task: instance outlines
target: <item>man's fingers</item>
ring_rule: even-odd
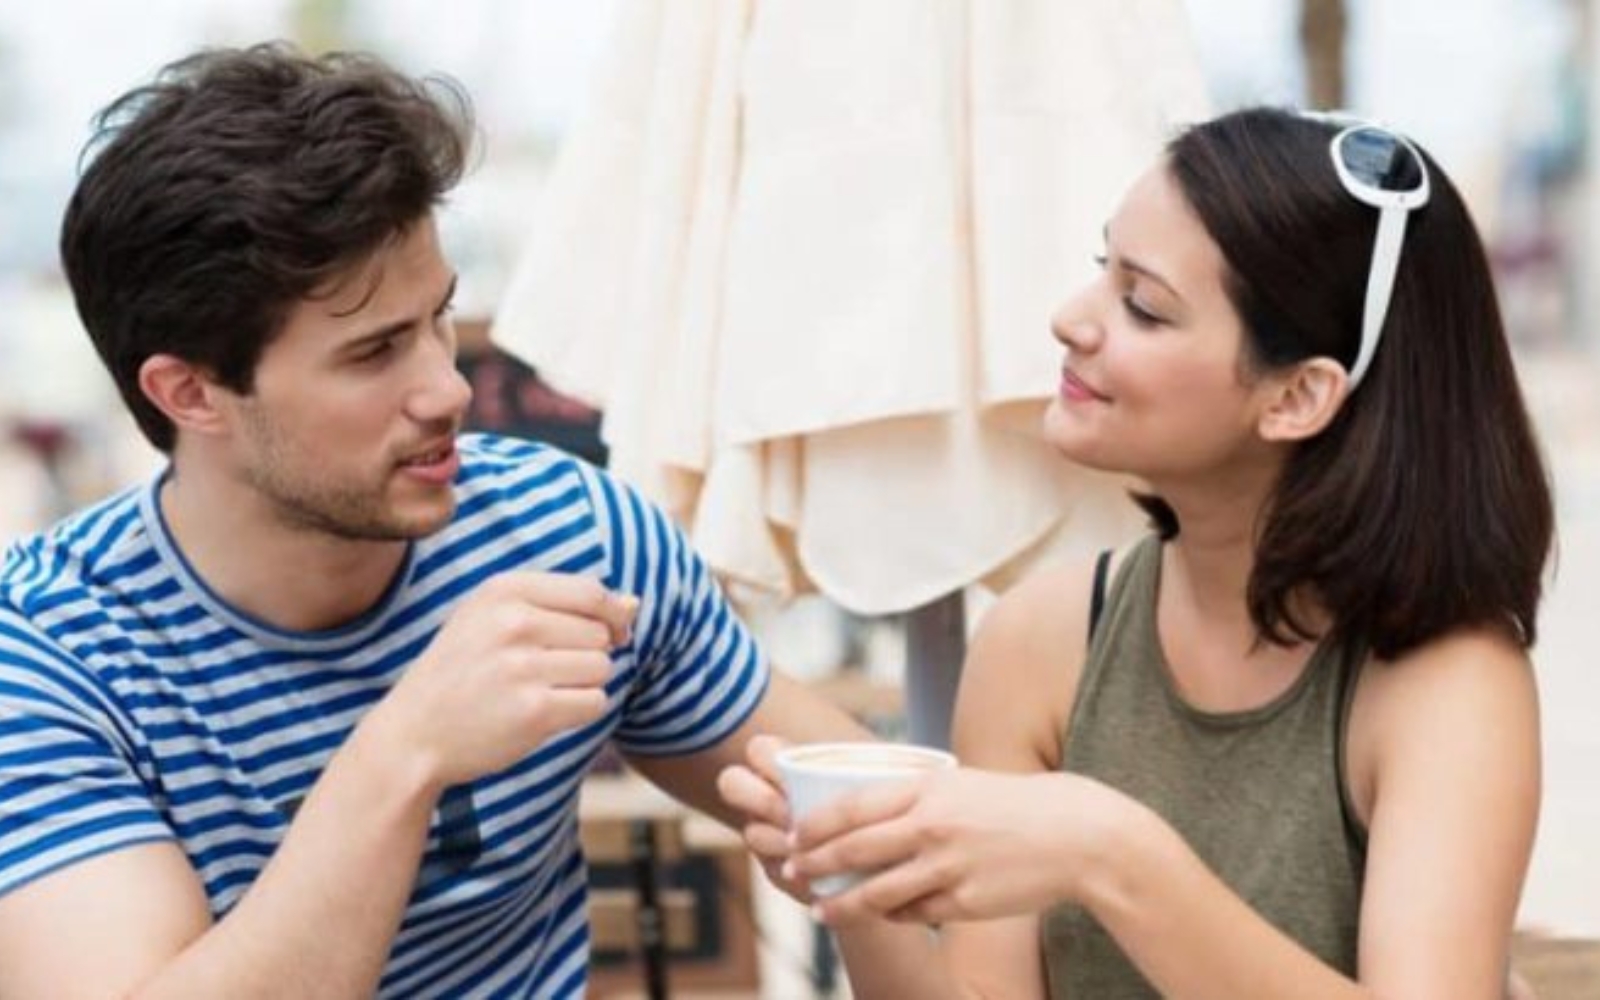
[[[604,685],[610,678],[615,668],[609,654],[593,650],[541,649],[527,652],[525,662],[525,678],[557,688],[592,688]]]
[[[518,637],[540,648],[575,650],[608,651],[619,644],[615,635],[605,622],[570,612],[558,611],[547,608],[519,608],[506,610],[519,618]]]
[[[773,784],[750,768],[736,765],[724,769],[718,776],[717,784],[719,793],[725,801],[747,815],[778,828],[786,828],[790,822],[786,799]]]
[[[493,578],[491,585],[536,608],[583,618],[602,624],[608,630],[611,645],[622,645],[628,641],[639,606],[639,600],[635,595],[613,591],[592,577],[573,574],[535,572],[507,572]]]
[[[630,641],[635,620],[641,603],[638,597],[629,593],[612,592],[608,595],[605,618],[612,632],[613,645],[623,645]]]
[[[560,688],[541,691],[539,696],[543,710],[539,720],[549,727],[552,733],[588,725],[603,717],[608,707],[608,699],[603,690],[592,688]]]
[[[743,832],[745,843],[752,853],[759,857],[771,860],[787,858],[789,852],[786,830],[763,823],[752,823],[745,826]]]
[[[766,734],[754,736],[747,745],[746,758],[752,768],[775,787],[781,787],[780,775],[776,760],[778,752],[788,745],[786,741],[778,737]]]

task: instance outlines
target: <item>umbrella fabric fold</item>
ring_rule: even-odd
[[[603,408],[612,468],[668,507],[715,569],[733,584],[788,594],[815,586],[849,609],[874,614],[901,611],[1022,566],[1061,539],[1086,550],[1123,538],[1137,523],[1116,479],[1069,466],[1038,439],[1039,414],[1055,389],[1061,354],[1048,332],[1051,309],[1088,275],[1114,201],[1179,123],[1205,113],[1204,89],[1181,6],[1176,0],[873,0],[727,0],[715,3],[625,2],[591,107],[565,140],[492,334],[561,389]]]

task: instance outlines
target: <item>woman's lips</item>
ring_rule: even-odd
[[[1062,397],[1072,402],[1104,402],[1110,398],[1095,390],[1069,370],[1063,369],[1061,378],[1059,392]]]

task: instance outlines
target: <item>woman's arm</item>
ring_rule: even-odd
[[[1541,791],[1540,726],[1536,683],[1525,652],[1501,634],[1486,631],[1456,635],[1430,644],[1398,662],[1368,670],[1352,710],[1351,751],[1369,755],[1371,773],[1369,843],[1360,943],[1362,981],[1384,996],[1499,997],[1504,987],[1511,933],[1535,834]]]
[[[1043,884],[1038,871],[1055,831],[1033,797],[1029,776],[1045,777],[1059,765],[1062,735],[1086,645],[1090,567],[1077,566],[1037,574],[1010,591],[988,612],[968,648],[953,724],[953,746],[964,767],[956,784],[948,786],[952,812],[1017,817],[1018,823],[1000,822],[1005,834],[991,855],[968,854],[966,859],[997,858],[989,873],[1021,892]],[[901,961],[892,966],[881,961],[881,934],[886,922],[876,917],[851,920],[840,928],[841,947],[856,996],[864,1000],[880,997],[1044,998],[1045,992],[1037,913],[1028,911],[996,919],[943,923],[937,935],[938,951],[930,950],[934,938],[926,934],[899,953]],[[918,789],[906,788],[898,793],[909,806]],[[920,978],[926,985],[909,989]]]
[[[1505,989],[1505,955],[1537,814],[1539,773],[1536,699],[1526,657],[1505,640],[1481,634],[1440,641],[1397,663],[1376,665],[1357,697],[1350,752],[1370,779],[1370,840],[1363,909],[1359,984],[1336,972],[1261,917],[1216,876],[1161,817],[1113,789],[1072,774],[998,775],[966,771],[936,776],[900,798],[858,805],[855,815],[824,815],[806,825],[802,873],[891,864],[892,868],[822,907],[829,920],[845,923],[872,912],[913,920],[974,919],[1032,912],[1060,899],[1073,899],[1090,910],[1163,996],[1206,998],[1398,996],[1424,998],[1499,998]],[[961,927],[952,934],[952,958],[969,984],[1003,964],[1016,971],[1017,953],[1003,951],[1002,929]],[[1037,975],[1037,951],[1024,964]],[[1010,974],[1003,990],[1019,988]]]
[[[1539,794],[1538,705],[1529,665],[1523,653],[1501,637],[1480,633],[1438,641],[1397,662],[1367,669],[1352,713],[1351,762],[1369,777],[1370,833],[1361,918],[1359,986],[1336,974],[1258,916],[1213,875],[1166,824],[1152,815],[1128,817],[1110,858],[1082,886],[1084,902],[1163,995],[1200,998],[1378,996],[1416,998],[1497,998],[1504,995],[1510,933],[1534,834]]]
[[[993,770],[1042,775],[1059,762],[1061,733],[1085,645],[1090,570],[1081,567],[1037,575],[1012,590],[988,613],[969,647],[954,723],[954,746],[963,761]],[[857,907],[854,920],[836,929],[854,995],[863,1000],[912,996],[936,1000],[1044,997],[1037,917],[1031,912],[1014,918],[945,926],[935,935],[917,923],[891,921]],[[779,866],[792,854],[787,811],[772,758],[777,742],[761,736],[749,742],[746,765],[726,769],[719,779],[719,791],[729,804],[746,816],[745,841],[776,883],[799,899],[808,900],[804,882],[785,877]],[[869,789],[849,800],[868,812],[883,808],[882,789]],[[917,787],[907,784],[892,795],[914,800]],[[1035,881],[1036,870],[1025,857],[1021,860],[1026,881]],[[1001,781],[1024,781],[1015,773],[992,776]],[[986,802],[993,803],[985,788],[977,790]]]

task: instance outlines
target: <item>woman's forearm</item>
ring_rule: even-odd
[[[1097,856],[1083,867],[1077,890],[1080,901],[1162,995],[1197,1000],[1242,1000],[1288,996],[1345,1000],[1370,995],[1264,919],[1206,866],[1174,829],[1153,812],[1128,799],[1123,811],[1107,829],[1116,831],[1095,846]]]
[[[869,919],[838,930],[836,935],[842,959],[849,977],[852,995],[859,1000],[900,1000],[906,996],[929,1000],[963,1000],[967,995],[956,983],[932,931],[922,925],[895,923],[880,919]]]

